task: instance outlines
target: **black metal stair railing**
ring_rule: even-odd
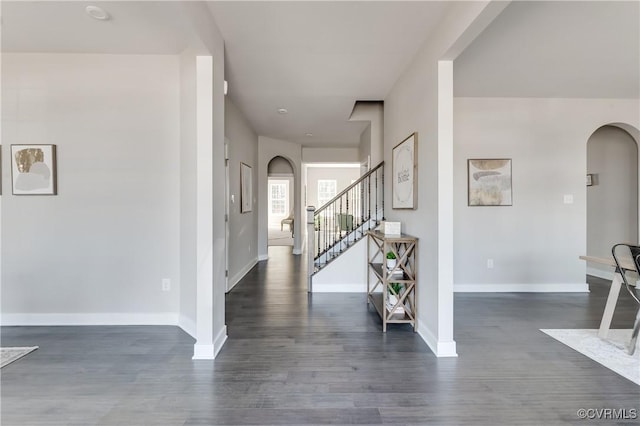
[[[360,239],[365,236],[367,231],[376,227],[384,217],[384,171],[383,162],[362,176],[356,181],[314,212],[314,243],[308,248],[314,252],[314,271],[319,270]]]

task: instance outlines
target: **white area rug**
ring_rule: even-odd
[[[287,224],[284,227],[284,231],[280,231],[279,227],[278,229],[269,228],[268,233],[268,246],[293,246],[294,240]]]
[[[17,360],[35,350],[38,349],[38,345],[33,347],[14,347],[0,348],[0,368],[4,367],[9,364]]]
[[[597,336],[598,330],[586,329],[541,329],[541,331],[586,356],[637,384],[640,385],[640,349],[637,348],[633,356],[628,355],[627,350],[631,335],[631,329],[610,329],[606,340],[602,339]]]

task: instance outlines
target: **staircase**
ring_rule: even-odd
[[[365,174],[327,203],[316,210],[312,207],[307,208],[308,215],[307,226],[309,265],[309,285],[311,288],[311,277],[317,272],[326,266],[366,235],[367,231],[376,227],[384,217],[384,171],[383,162]]]

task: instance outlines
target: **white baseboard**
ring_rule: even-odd
[[[196,338],[196,325],[194,321],[184,316],[173,313],[150,314],[112,313],[52,314],[11,314],[3,313],[0,318],[0,325],[5,326],[80,326],[103,325],[162,325],[177,326],[191,336]],[[214,341],[214,345],[194,345],[194,359],[213,359],[223,346],[227,338],[225,325]]]
[[[214,345],[212,344],[207,345],[201,344],[194,344],[194,354],[192,358],[194,360],[212,360],[215,358]]]
[[[258,261],[264,261],[269,259],[268,254],[260,254],[262,255],[258,255]]]
[[[433,335],[422,321],[418,320],[417,332],[437,357],[457,357],[456,345],[456,341],[443,342],[439,342],[435,336]]]
[[[243,267],[240,271],[230,278],[228,283],[229,287],[227,290],[227,292],[231,291],[246,274],[257,264],[258,260],[257,258],[250,260],[248,264]]]
[[[312,292],[315,293],[366,293],[367,290],[366,283],[344,284],[336,284],[314,283],[312,287]]]
[[[74,326],[97,325],[166,325],[179,326],[179,319],[177,313],[33,313],[3,313],[0,317],[0,323],[4,326]]]
[[[222,348],[225,343],[227,339],[227,329],[226,324],[214,339],[212,344],[194,344],[194,354],[192,358],[194,360],[214,360]]]
[[[225,325],[220,331],[214,340],[213,344],[214,350],[214,358],[216,357],[224,345],[228,337],[227,334],[227,326]]]
[[[454,292],[524,292],[589,292],[588,284],[563,284],[543,283],[537,284],[531,283],[533,284],[454,284]]]
[[[191,336],[191,337],[196,338],[196,322],[191,319],[183,315],[179,315],[179,322],[178,324],[181,329]]]

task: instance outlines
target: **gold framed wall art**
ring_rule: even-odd
[[[16,145],[11,145],[11,158],[12,192],[15,195],[57,195],[56,159],[56,145],[33,144],[29,145]]]

